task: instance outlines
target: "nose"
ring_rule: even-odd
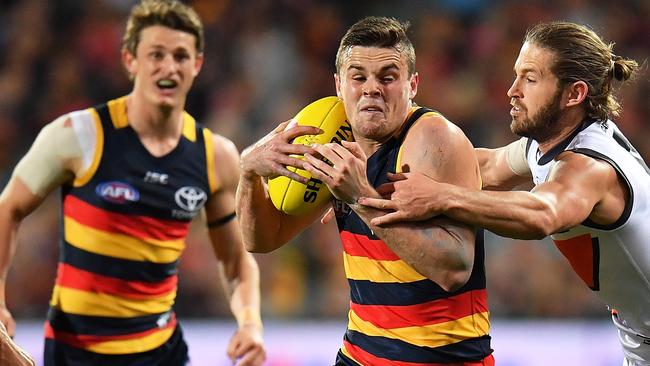
[[[168,72],[173,73],[177,70],[178,66],[178,64],[173,55],[170,54],[165,56],[161,63],[161,67],[162,66],[164,71]]]
[[[363,95],[366,96],[373,97],[377,97],[381,95],[381,93],[380,84],[376,78],[372,77],[371,77],[366,80],[366,81],[363,86]]]
[[[522,96],[521,91],[519,87],[518,79],[516,77],[511,86],[508,90],[507,92],[507,96],[511,98],[516,98],[514,97],[521,98]]]

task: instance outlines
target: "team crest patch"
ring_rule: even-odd
[[[140,198],[140,194],[136,188],[126,183],[117,181],[101,182],[96,188],[96,194],[106,201],[113,203],[122,204],[130,202],[137,202]]]

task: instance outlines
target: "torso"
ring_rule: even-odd
[[[61,256],[46,329],[46,337],[97,353],[120,354],[143,352],[156,348],[170,337],[177,325],[172,308],[176,294],[177,265],[192,218],[198,214],[215,187],[208,174],[209,132],[197,125],[189,115],[185,116],[183,134],[176,147],[164,156],[154,157],[142,144],[126,119],[124,97],[93,109],[71,113],[72,123],[96,123],[97,129],[96,148],[89,171],[62,189],[64,234]]]
[[[620,181],[624,184],[629,196],[619,218],[605,224],[600,224],[590,219],[567,231],[552,235],[553,240],[583,281],[605,301],[610,308],[617,311],[619,320],[634,333],[650,336],[650,258],[647,240],[650,236],[650,171],[639,155],[612,121],[586,123],[555,150],[542,157],[538,157],[538,144],[532,140],[527,153],[527,159],[536,185],[545,181],[555,162],[552,158],[563,151],[569,151],[586,155],[607,162],[617,172]],[[625,350],[650,361],[650,337],[647,346],[643,347],[630,346],[629,342],[622,341]]]
[[[341,201],[333,201],[344,251],[344,265],[351,291],[351,304],[348,327],[341,352],[362,365],[388,365],[392,362],[408,362],[413,365],[464,360],[481,360],[490,354],[489,319],[485,282],[482,233],[477,234],[474,267],[470,279],[464,287],[453,293],[447,292],[403,261],[389,249],[351,209]],[[423,112],[432,113],[423,108],[419,113],[413,112],[400,136],[390,139],[368,158],[367,167],[368,180],[375,188],[387,181],[386,172],[395,172],[405,133]]]

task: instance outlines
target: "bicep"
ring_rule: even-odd
[[[573,153],[565,153],[552,169],[546,182],[537,185],[531,192],[540,199],[545,201],[546,205],[551,208],[557,230],[568,229],[581,223],[589,217],[594,208],[604,197],[608,189],[608,185],[612,178],[612,169],[606,163]]]

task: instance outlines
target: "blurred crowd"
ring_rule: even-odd
[[[608,1],[567,0],[535,1],[444,0],[392,1],[232,0],[191,0],[206,26],[206,61],[189,97],[187,109],[201,122],[235,142],[241,151],[314,99],[335,94],[333,78],[335,53],[340,39],[347,27],[365,15],[385,15],[412,22],[410,37],[415,44],[421,83],[415,102],[438,110],[461,127],[476,147],[496,147],[516,139],[509,129],[509,102],[506,93],[513,78],[513,66],[526,28],[540,21],[569,20],[589,25],[608,41],[615,42],[614,53],[643,62],[650,53],[650,2],[644,0]],[[42,126],[65,112],[87,107],[129,92],[131,86],[120,62],[120,41],[132,0],[57,1],[35,0],[4,0],[0,2],[0,183],[4,186],[17,160],[24,154]],[[486,254],[489,300],[494,317],[607,317],[605,306],[590,293],[549,240],[534,242],[504,239],[488,233]],[[349,292],[343,273],[340,244],[335,226],[315,224],[286,246],[270,254],[257,255],[262,275],[263,314],[266,319],[344,318]],[[8,303],[16,317],[44,318],[55,274],[60,227],[58,194],[54,194],[23,224],[7,290]],[[201,222],[195,223],[181,264],[179,297],[175,308],[181,317],[226,317],[229,313],[221,291],[221,277]],[[650,135],[648,128],[650,85],[647,65],[636,81],[616,91],[624,110],[617,123],[646,160],[650,161]]]

